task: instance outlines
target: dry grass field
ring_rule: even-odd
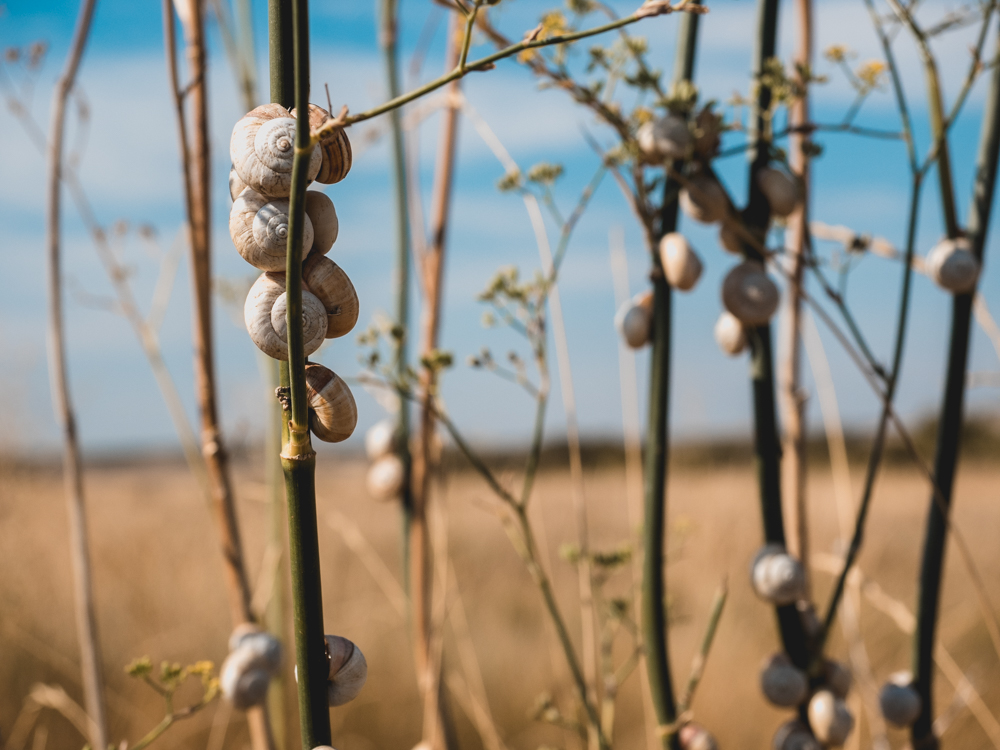
[[[148,655],[155,661],[223,660],[229,629],[225,593],[210,513],[184,467],[167,462],[93,467],[87,474],[96,590],[113,738],[135,740],[162,718],[162,702],[149,689],[125,676],[122,667],[136,656]],[[727,577],[731,594],[694,708],[697,719],[713,729],[723,749],[765,748],[784,714],[767,706],[756,686],[759,661],[777,647],[773,615],[750,591],[746,567],[762,537],[752,469],[741,465],[676,469],[670,479],[671,558],[669,580],[675,682],[682,684],[703,630],[714,590]],[[325,457],[319,462],[318,493],[327,631],[353,638],[367,655],[370,680],[358,700],[333,712],[335,746],[341,750],[408,750],[419,740],[420,716],[407,625],[398,601],[400,519],[396,507],[369,501],[363,487],[365,464]],[[475,474],[453,471],[443,487],[447,540],[456,585],[450,592],[446,661],[455,671],[471,663],[460,615],[464,614],[499,733],[510,750],[579,746],[573,735],[530,718],[537,697],[545,691],[568,698],[568,678],[535,590],[491,509],[488,489]],[[0,479],[0,733],[7,736],[33,684],[59,684],[80,700],[65,516],[58,470],[6,467]],[[888,594],[912,608],[928,490],[914,470],[896,465],[881,475],[860,567]],[[1000,665],[989,641],[970,580],[957,555],[949,555],[940,638],[993,715],[1000,715]],[[1000,497],[997,471],[985,463],[965,464],[957,483],[955,521],[971,546],[993,600],[1000,603]],[[558,546],[575,538],[569,486],[561,466],[548,466],[540,476],[532,505],[564,611],[574,625],[578,622],[576,572],[558,556]],[[608,463],[589,470],[586,479],[594,548],[613,548],[630,536],[623,466]],[[243,719],[220,702],[173,728],[155,745],[164,748],[238,748],[246,745]],[[267,576],[260,576],[269,515],[259,461],[236,466],[246,547],[261,597],[267,595]],[[861,623],[876,681],[909,664],[909,640],[888,616],[865,601]],[[816,468],[810,479],[816,553],[834,552],[838,527],[829,471]],[[632,750],[646,747],[639,683],[634,673],[621,689],[615,745]],[[970,711],[959,705],[945,736],[945,747],[969,749],[993,746]],[[48,748],[79,748],[84,742],[61,716],[43,712]],[[460,705],[451,704],[466,747],[478,747],[478,738]],[[355,552],[369,545],[394,578],[373,576],[373,563]],[[956,690],[940,676],[938,712],[953,704]],[[831,578],[814,570],[814,586],[823,602]],[[628,567],[610,585],[619,594],[627,585]],[[846,647],[838,629],[832,652],[846,658]],[[889,734],[895,748],[905,746],[904,732]],[[867,747],[867,723],[862,720],[861,747]],[[623,659],[627,648],[623,638],[616,653]]]

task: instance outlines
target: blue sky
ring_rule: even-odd
[[[93,114],[80,164],[81,177],[101,223],[152,224],[164,249],[177,242],[183,214],[178,149],[166,78],[160,3],[99,0],[93,35],[80,75],[80,89]],[[476,294],[500,265],[516,264],[526,273],[538,267],[538,255],[523,201],[494,187],[505,171],[468,122],[463,120],[448,265],[442,347],[455,352],[458,365],[445,379],[444,396],[458,424],[476,440],[514,442],[526,437],[532,406],[516,387],[463,365],[466,356],[487,345],[500,355],[521,343],[505,330],[482,328]],[[0,413],[6,446],[56,446],[58,437],[50,405],[45,357],[44,222],[44,163],[6,107],[0,113],[0,152],[6,292],[0,299]],[[70,201],[65,202],[70,372],[85,448],[94,451],[171,446],[175,434],[140,347],[125,321],[93,303],[111,289]],[[615,227],[624,228],[633,293],[643,288],[646,264],[638,228],[612,179],[606,179],[576,231],[561,282],[581,428],[589,435],[620,435],[622,419],[608,237]],[[715,230],[685,222],[682,226],[706,263],[705,275],[693,293],[676,296],[673,430],[681,438],[736,434],[748,428],[750,413],[746,360],[724,358],[712,340],[720,280],[733,260],[716,245]],[[610,135],[558,91],[540,91],[526,70],[509,61],[465,80],[464,93],[523,169],[545,159],[566,166],[556,194],[567,211],[598,165],[582,135],[584,128],[609,144]],[[902,143],[823,133],[824,155],[815,162],[814,218],[903,241],[909,176]],[[392,306],[393,218],[386,146],[380,141],[359,151],[348,179],[326,190],[337,206],[342,232],[331,256],[347,270],[360,293],[361,326]],[[329,84],[333,101],[360,111],[385,98],[372,3],[316,2],[312,4],[313,99],[323,101],[322,85]],[[943,378],[950,299],[924,278],[917,277],[899,401],[903,413],[914,420],[935,410]],[[751,0],[717,0],[704,20],[696,74],[703,98],[725,99],[748,89],[755,9]],[[264,393],[256,351],[242,327],[240,309],[219,300],[217,340],[224,424],[233,439],[254,440],[261,432]],[[227,232],[228,132],[243,113],[217,33],[213,28],[210,83],[214,178],[214,275],[238,286],[255,275],[232,248]],[[76,3],[13,1],[0,18],[0,44],[6,48],[45,39],[52,46],[29,105],[34,119],[46,124],[49,95],[65,57],[77,9]],[[878,355],[889,357],[900,270],[885,260],[869,256],[852,275],[848,299]],[[193,418],[189,279],[183,258],[160,335],[169,368]],[[844,43],[858,52],[853,65],[881,55],[861,0],[819,0],[816,46]],[[967,213],[985,78],[978,83],[951,138],[961,216]],[[864,429],[874,421],[876,400],[832,339],[824,336],[847,425]],[[934,41],[950,103],[965,72],[973,28]],[[928,144],[922,74],[910,40],[901,34],[896,44],[916,118],[921,153]],[[159,260],[134,238],[121,249],[139,299],[147,306],[156,283]],[[815,118],[835,122],[851,102],[851,90],[823,59],[816,67],[832,81],[816,90]],[[513,38],[534,25],[551,3],[505,0],[495,22]],[[653,62],[669,73],[673,58],[676,18],[644,21]],[[428,0],[402,0],[403,62],[407,64],[428,15],[440,13]],[[919,248],[927,252],[942,232],[934,173],[925,190]],[[318,358],[344,376],[356,374],[359,349],[351,335],[324,348]],[[874,93],[858,121],[875,128],[899,128],[889,90]],[[430,189],[438,117],[432,114],[421,130],[422,184]],[[717,165],[737,203],[745,196],[745,161],[736,156]],[[990,259],[999,246],[993,232],[981,289],[1000,314],[1000,273]],[[971,369],[998,370],[997,357],[984,334],[975,329]],[[794,45],[792,3],[782,7],[780,53],[787,60]],[[362,430],[385,414],[375,400],[356,388]],[[979,388],[970,393],[970,410],[995,415],[997,392]],[[255,1],[255,24],[262,74],[265,68],[266,3]],[[425,80],[441,68],[444,31],[440,23],[424,71]],[[549,435],[558,435],[563,419],[557,385],[550,414]],[[946,15],[958,2],[927,3],[925,21]],[[639,353],[640,394],[644,393],[647,355]],[[814,398],[809,423],[821,426]],[[636,3],[612,3],[623,13]]]

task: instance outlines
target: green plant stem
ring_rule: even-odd
[[[715,636],[728,595],[728,584],[724,581],[717,591],[712,602],[709,619],[704,633],[699,651],[695,657],[687,685],[679,707],[682,713],[690,709],[695,693],[703,675]]]
[[[922,711],[912,729],[913,746],[917,750],[938,746],[933,734],[933,660],[945,546],[954,480],[960,445],[974,289],[971,293],[954,295],[946,382],[939,425],[933,475],[935,487],[940,496],[931,497],[920,575],[917,627],[914,638],[914,666],[915,686],[922,698]],[[975,183],[967,230],[972,252],[982,261],[991,212],[1000,144],[1000,69],[994,69],[983,117]]]
[[[666,491],[669,450],[669,391],[671,371],[672,291],[665,278],[658,250],[658,239],[676,228],[678,215],[677,186],[671,178],[665,183],[658,235],[650,248],[654,299],[653,324],[654,335],[650,361],[650,391],[644,465],[644,546],[641,613],[640,622],[646,659],[647,674],[663,747],[677,750],[680,746],[676,728],[677,710],[669,659],[665,569],[666,555]],[[689,14],[681,21],[674,81],[690,81],[693,77],[699,15]]]

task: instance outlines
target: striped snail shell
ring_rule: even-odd
[[[808,695],[809,683],[806,673],[794,666],[787,654],[783,653],[777,653],[765,660],[760,677],[760,683],[763,694],[773,705],[790,708],[797,706],[804,702]]]
[[[735,356],[744,351],[748,343],[745,328],[738,318],[727,311],[723,311],[714,326],[714,337],[721,350],[729,356]]]
[[[954,239],[944,239],[933,248],[925,260],[925,267],[932,280],[939,286],[947,291],[957,294],[970,292],[974,288],[980,272],[980,263],[972,252],[968,238],[961,237]]]
[[[772,745],[773,750],[822,750],[820,743],[813,736],[806,725],[798,720],[792,720],[780,726],[773,738]]]
[[[767,274],[762,263],[747,260],[733,267],[725,277],[722,287],[722,301],[726,309],[747,326],[758,326],[766,324],[777,310],[780,294],[777,287]]]
[[[285,284],[284,274],[267,272],[261,275],[251,288],[244,306],[244,320],[251,338],[264,353],[273,358],[284,361],[288,359]],[[319,348],[326,334],[327,314],[322,302],[310,292],[302,290],[302,299],[304,330],[304,350],[307,357]]]
[[[703,170],[690,177],[689,184],[683,187],[679,195],[679,204],[682,210],[691,218],[699,222],[708,224],[721,221],[729,211],[729,199],[725,190],[715,177]]]
[[[315,254],[325,254],[329,252],[338,237],[339,231],[339,222],[334,205],[331,199],[323,193],[318,191],[307,191],[305,199],[305,212],[311,221],[314,231],[314,239],[311,249],[308,245],[304,248]]]
[[[879,700],[881,711],[886,721],[895,726],[902,728],[912,725],[920,714],[922,709],[922,701],[920,695],[912,686],[913,678],[911,673],[906,670],[892,674],[887,682],[882,688],[879,695]]]
[[[757,553],[751,567],[751,576],[753,588],[759,597],[778,606],[793,604],[805,595],[805,572],[800,562],[787,553],[780,544],[768,544]]]
[[[620,307],[615,316],[614,323],[620,334],[630,348],[637,349],[642,348],[651,340],[653,316],[653,293],[648,291],[636,295]]]
[[[367,680],[367,662],[361,650],[351,641],[339,636],[325,635],[330,664],[328,695],[330,706],[342,705],[356,698]]]
[[[348,137],[343,128],[336,128],[321,139],[313,152],[320,152],[322,161],[319,171],[315,178],[319,182],[325,184],[334,184],[345,178],[352,165],[352,151]],[[314,104],[309,104],[309,124],[311,130],[315,130],[322,126],[330,117],[329,113],[323,108]],[[295,118],[295,110],[291,109],[291,116]]]
[[[794,211],[800,202],[802,197],[801,185],[797,177],[785,170],[772,167],[764,167],[757,172],[756,179],[758,185],[768,202],[772,215],[779,217],[786,217]]]
[[[308,363],[305,373],[309,410],[309,424],[312,431],[320,440],[333,443],[340,442],[350,437],[356,427],[357,419],[357,408],[353,395],[345,382],[331,370],[320,364]]]
[[[229,227],[232,240],[242,257],[252,265],[264,271],[283,272],[286,267],[289,223],[289,200],[279,198],[271,199],[247,187],[238,195],[231,208]],[[306,214],[303,229],[303,257],[308,253],[314,242],[314,224]]]
[[[291,180],[294,157],[296,124],[288,112],[278,105],[270,104],[256,108],[238,121],[233,131],[230,144],[230,155],[233,167],[242,181],[257,192],[269,197],[288,197],[291,190]],[[314,180],[321,167],[322,154],[315,148],[308,164],[307,179]]]
[[[637,131],[637,140],[643,159],[650,163],[658,163],[685,158],[691,150],[693,138],[686,119],[678,115],[671,114],[643,124]]]
[[[234,167],[231,167],[229,175],[229,187],[231,198],[234,202],[247,186],[240,177]]]
[[[845,702],[828,690],[819,690],[811,698],[808,709],[809,724],[817,740],[825,746],[839,746],[844,744],[853,728],[855,721]]]
[[[396,426],[391,419],[387,418],[378,422],[367,430],[365,437],[365,450],[369,459],[374,461],[393,452],[395,440]]]
[[[662,237],[659,246],[660,259],[666,279],[673,287],[682,291],[689,291],[695,286],[700,277],[703,270],[703,265],[699,257],[685,237],[677,232],[669,232]]]
[[[398,497],[403,488],[405,477],[405,468],[401,460],[394,453],[389,453],[376,460],[369,468],[366,479],[366,483],[369,494],[377,500],[391,500]]]
[[[713,735],[700,725],[692,722],[688,722],[681,727],[678,732],[678,738],[680,746],[683,750],[718,750],[718,745]]]
[[[345,335],[353,329],[359,317],[359,302],[356,290],[346,273],[335,262],[319,253],[308,257],[303,267],[303,280],[306,288],[316,296],[324,308],[327,318],[325,338],[335,338]]]

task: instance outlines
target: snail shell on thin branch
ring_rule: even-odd
[[[660,259],[667,279],[671,286],[682,291],[688,291],[695,286],[703,270],[703,265],[697,254],[683,235],[677,232],[669,232],[662,237],[659,246]]]
[[[685,185],[679,193],[679,204],[684,213],[696,221],[709,224],[721,221],[727,213],[729,208],[729,199],[725,190],[715,177],[705,172],[698,172],[689,179],[689,185]]]
[[[691,150],[693,138],[686,119],[677,115],[671,114],[643,124],[637,131],[637,141],[644,160],[650,163],[661,163],[669,160],[684,159]]]
[[[888,681],[882,688],[879,695],[880,708],[886,721],[898,727],[906,727],[912,725],[920,714],[922,709],[922,701],[920,695],[912,686],[912,674],[906,670],[891,675]]]
[[[744,326],[736,317],[727,311],[723,311],[716,323],[714,329],[714,337],[721,350],[729,356],[735,356],[741,353],[747,347],[747,338]]]
[[[308,290],[318,298],[326,312],[327,320],[325,331],[325,338],[335,338],[345,335],[353,329],[359,317],[359,301],[355,288],[346,273],[333,261],[322,255],[317,254],[309,256],[303,267],[303,280]]]
[[[727,310],[748,326],[758,326],[766,324],[777,310],[780,295],[777,287],[767,274],[762,264],[755,261],[744,261],[731,269],[724,279],[722,287],[722,302]]]
[[[234,167],[232,167],[229,176],[229,187],[231,198],[234,202],[247,186],[240,177]]]
[[[853,677],[851,672],[847,666],[840,662],[832,660],[827,660],[824,665],[824,673],[826,685],[836,697],[843,699],[847,697],[853,682]]]
[[[760,677],[761,689],[768,701],[777,706],[794,708],[804,702],[808,695],[809,684],[807,674],[793,665],[789,657],[783,653],[776,653],[765,661]]]
[[[773,750],[822,750],[820,743],[813,736],[806,725],[798,720],[792,720],[780,726],[773,738],[772,745]]]
[[[333,184],[342,180],[348,173],[352,164],[352,151],[346,131],[342,128],[336,128],[321,139],[313,151],[321,153],[322,163],[315,180],[324,184]],[[322,126],[330,117],[329,113],[323,108],[314,104],[309,104],[309,124],[311,130],[315,130]],[[291,116],[295,117],[295,110],[291,109]]]
[[[283,361],[288,359],[285,284],[284,273],[263,273],[251,288],[244,306],[244,320],[252,341],[268,356]],[[302,300],[304,327],[304,351],[307,356],[316,351],[322,343],[325,336],[327,324],[327,313],[321,301],[310,292],[302,290]]]
[[[347,439],[353,432],[357,423],[357,407],[351,391],[345,382],[331,370],[320,364],[311,363],[306,365],[305,373],[309,411],[309,423],[311,431],[322,441],[336,443]]]
[[[291,190],[291,180],[294,157],[296,123],[282,107],[272,104],[256,108],[238,121],[233,131],[230,144],[230,154],[233,166],[242,181],[257,192],[269,197],[288,197]],[[307,180],[314,180],[320,169],[323,157],[318,148],[314,149],[309,162],[307,173]]]
[[[391,419],[387,418],[378,422],[367,430],[365,437],[365,448],[368,458],[373,461],[393,452],[395,440],[396,426]]]
[[[230,653],[242,648],[248,650],[257,655],[272,675],[280,672],[282,657],[282,646],[278,639],[255,624],[251,623],[241,623],[234,628],[229,640]]]
[[[616,327],[628,346],[634,349],[642,348],[651,340],[653,316],[653,292],[645,292],[636,295],[630,300],[622,305],[616,313],[614,321]]]
[[[398,497],[402,489],[405,476],[405,469],[401,460],[394,454],[390,453],[376,460],[369,469],[367,474],[366,483],[369,494],[374,498],[380,500],[390,500]]]
[[[830,690],[820,690],[815,693],[809,703],[808,712],[809,723],[817,740],[827,746],[840,746],[845,742],[854,726],[854,719],[844,701],[838,698]]]
[[[230,640],[231,645],[235,639],[236,644],[224,661],[220,673],[220,687],[224,695],[236,708],[243,709],[260,704],[265,700],[271,678],[280,671],[281,659],[281,645],[276,638],[263,631],[237,628]]]
[[[771,167],[764,167],[757,172],[756,177],[757,183],[768,202],[772,215],[779,217],[786,217],[794,211],[800,202],[802,197],[801,184],[796,176],[782,169]]]
[[[289,200],[280,198],[270,199],[247,187],[238,195],[231,208],[229,227],[232,240],[242,257],[252,265],[264,271],[283,272],[286,267],[287,250],[289,231]],[[314,226],[309,216],[305,215],[302,246],[303,258],[314,244]]]
[[[718,750],[718,745],[713,735],[700,725],[692,722],[683,725],[678,732],[678,738],[680,746],[683,750]]]
[[[925,267],[929,276],[939,287],[956,294],[970,292],[974,288],[980,272],[980,263],[972,252],[968,238],[961,237],[954,239],[946,239],[937,244],[928,255],[925,261]]]
[[[365,684],[367,676],[367,662],[361,650],[351,641],[339,636],[325,635],[330,663],[328,697],[330,706],[340,706],[354,699]]]
[[[800,562],[787,553],[781,545],[768,544],[758,552],[752,564],[751,571],[752,585],[758,596],[767,601],[780,606],[791,604],[805,596],[805,573]]]
[[[314,229],[314,241],[310,249],[313,254],[326,254],[331,249],[339,234],[339,222],[333,202],[328,196],[318,191],[307,191],[305,199],[305,213],[310,219]]]

